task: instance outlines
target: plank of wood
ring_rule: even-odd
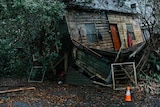
[[[0,100],[0,104],[2,104],[4,102]]]
[[[74,41],[88,50],[99,57],[102,57],[100,54],[85,46],[78,41],[72,38],[73,42]]]
[[[54,67],[55,67],[62,61],[64,60],[62,59],[66,58],[64,56],[56,62],[53,66]]]
[[[95,81],[92,81],[93,83],[98,85],[106,87],[110,87],[111,89],[112,85],[108,84],[110,85],[107,85],[103,83]]]
[[[104,81],[107,79],[104,78],[99,74],[93,71],[88,67],[84,66],[86,65],[81,65],[81,63],[78,64],[78,62],[81,62],[79,61],[75,64],[85,71],[88,75],[97,77],[98,78]]]
[[[67,52],[65,52],[64,55],[64,69],[65,75],[67,73],[68,65],[68,56],[69,56]]]
[[[36,90],[36,88],[34,87],[30,87],[28,88],[25,87],[21,88],[8,90],[0,91],[0,94],[7,93],[15,92],[19,91],[28,90]]]
[[[93,71],[88,67],[84,66],[85,69],[89,72],[93,74],[100,79],[104,81],[107,80],[100,75],[100,74]]]
[[[125,68],[122,67],[122,65],[120,65],[122,70],[123,70],[130,80],[136,85],[138,84],[132,79],[132,78]]]
[[[117,61],[119,58],[123,45],[123,43],[121,46],[115,59],[114,62],[118,62]]]
[[[133,53],[129,55],[129,59],[130,58],[134,56],[141,51],[144,46],[146,43],[145,41],[142,45],[141,43],[141,47],[140,45]]]

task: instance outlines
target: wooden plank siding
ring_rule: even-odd
[[[99,58],[89,54],[82,50],[78,50],[78,48],[76,53],[75,53],[76,55],[75,64],[82,68],[87,68],[84,70],[86,70],[92,74],[92,75],[96,75],[97,74],[101,76],[103,78],[107,79],[111,72],[110,69],[111,71],[110,66],[110,61],[107,59],[103,58]]]
[[[126,24],[132,24],[134,32],[135,38],[135,40],[132,40],[134,46],[135,45],[144,41],[143,40],[143,39],[141,30],[139,25],[137,21],[136,23],[136,19],[133,18],[131,14],[116,13],[112,12],[108,13],[106,17],[106,15],[104,12],[88,11],[69,10],[67,10],[66,15],[66,19],[68,27],[69,33],[70,33],[70,37],[80,42],[84,45],[88,47],[88,48],[92,48],[102,50],[114,50],[115,47],[114,46],[111,34],[110,25],[111,24],[116,24],[118,29],[118,33],[120,38],[121,46],[122,44],[122,49],[127,48],[128,48],[127,35],[127,29]],[[95,28],[98,35],[98,30],[99,30],[103,37],[103,41],[98,40],[98,42],[94,43],[89,43],[89,41],[87,39],[87,35],[85,25],[85,24],[89,23],[93,23],[95,26]],[[80,31],[80,35],[79,33]]]
[[[90,48],[93,48],[103,50],[112,49],[113,51],[113,45],[111,36],[109,30],[109,25],[108,20],[105,14],[101,12],[84,12],[80,11],[68,10],[66,14],[66,19],[68,27],[69,32],[71,37],[72,38],[79,41],[84,45]],[[95,28],[98,35],[98,30],[99,30],[103,37],[103,41],[99,41],[95,43],[89,43],[87,39],[85,25],[87,23],[93,23],[95,26]],[[80,35],[81,33],[81,42],[80,39]],[[80,34],[79,33],[80,30]]]

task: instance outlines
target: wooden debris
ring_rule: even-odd
[[[121,46],[115,59],[114,62],[117,62],[118,59],[122,49],[123,44],[122,46],[121,44]]]
[[[0,104],[4,103],[2,102],[4,101],[0,100]]]
[[[8,90],[0,91],[0,94],[7,93],[16,92],[26,90],[36,90],[36,88],[34,87],[30,87],[28,88],[24,87],[22,88],[14,89]]]
[[[126,88],[127,85],[128,87],[128,85],[136,87],[137,85],[137,78],[136,74],[135,63],[133,62],[126,62],[124,63],[115,63],[111,64],[112,73],[113,87],[114,90],[120,90]],[[133,70],[134,72],[131,71]]]
[[[133,81],[135,80],[133,79],[132,78],[126,69],[121,66],[123,65],[120,65],[122,70],[123,70],[130,80],[136,85],[137,85],[137,82]],[[138,78],[136,76],[135,74],[135,78]]]
[[[56,71],[55,68],[59,63],[63,61],[64,57],[64,55],[62,58],[57,61],[58,62],[52,63],[54,62],[50,60],[50,63],[51,69],[54,75],[56,75]]]
[[[99,57],[102,57],[100,54],[87,47],[81,43],[76,40],[72,38],[72,40],[82,46],[86,49]]]
[[[85,75],[87,75],[88,78],[92,80],[97,80],[104,81],[101,83],[106,83],[106,84],[110,82],[110,79],[107,78],[111,78],[110,63],[108,59],[104,58],[95,57],[93,54],[88,53],[88,51],[79,50],[77,49],[75,53],[75,63],[80,70],[82,70]]]
[[[139,49],[136,49],[133,53],[129,55],[129,58],[134,57],[137,53],[141,52],[139,51],[143,49],[141,48],[145,48],[144,47],[146,43],[147,42],[143,42],[143,44],[140,44],[142,45],[137,48]]]
[[[111,89],[112,85],[111,84],[107,85],[103,83],[95,81],[92,81],[93,83],[98,85],[106,87],[110,87]]]

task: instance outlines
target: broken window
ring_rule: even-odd
[[[133,27],[132,24],[126,24],[127,28],[127,35],[130,35],[133,41],[134,40],[136,39],[134,33]]]
[[[94,43],[98,41],[97,38],[95,26],[93,23],[86,23],[85,25],[87,38],[89,43]]]

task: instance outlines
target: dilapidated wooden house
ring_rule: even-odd
[[[74,3],[69,5],[66,15],[66,19],[71,39],[73,39],[81,43],[89,48],[92,48],[102,50],[119,50],[122,45],[123,50],[124,49],[129,47],[128,36],[129,34],[131,37],[131,39],[133,43],[133,45],[139,44],[139,43],[143,42],[142,34],[141,29],[138,22],[137,23],[136,13],[131,10],[133,9],[125,7],[125,9],[120,9],[122,8],[111,10],[113,9],[101,8],[94,8],[94,6],[86,6]]]
[[[116,6],[110,7],[109,4],[107,5],[102,4],[99,2],[93,4],[85,4],[81,3],[71,2],[72,3],[68,3],[66,14],[66,20],[71,39],[74,45],[73,54],[74,60],[76,65],[86,73],[89,75],[90,79],[97,78],[105,82],[109,82],[109,81],[111,77],[111,69],[110,64],[118,61],[127,61],[129,56],[135,52],[136,49],[137,51],[140,45],[144,42],[142,34],[141,29],[138,22],[137,21],[137,15],[135,11],[131,8],[126,6]],[[122,60],[119,60],[121,55],[122,56],[123,56]]]

